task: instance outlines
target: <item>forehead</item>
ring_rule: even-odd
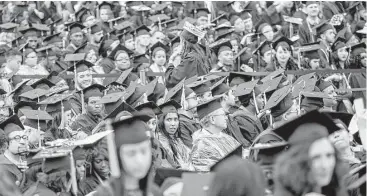
[[[75,32],[77,33],[73,33],[72,36],[83,36],[83,33],[81,32]]]
[[[334,153],[335,151],[330,141],[326,138],[322,138],[317,140],[312,143],[309,149],[309,155],[310,157],[314,157],[320,155],[331,153]]]
[[[125,151],[135,151],[141,149],[151,149],[150,139],[139,143],[133,144],[125,144],[121,145],[120,150]]]
[[[85,71],[76,73],[79,75],[84,75],[92,73],[89,71],[91,70],[87,70]]]
[[[173,118],[178,117],[178,114],[176,113],[168,113],[166,116],[166,118]]]
[[[164,50],[158,50],[156,53],[156,55],[165,55],[166,54]]]
[[[11,138],[14,137],[18,135],[21,136],[25,135],[25,132],[23,131],[14,131],[8,134],[10,135],[7,135]]]
[[[100,97],[91,97],[90,96],[89,101],[93,101],[100,100],[102,98]]]

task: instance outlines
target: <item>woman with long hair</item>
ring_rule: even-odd
[[[162,110],[162,114],[158,116],[158,139],[162,146],[165,153],[164,157],[170,165],[169,167],[175,168],[186,169],[190,169],[189,158],[189,154],[191,149],[185,145],[181,137],[179,122],[179,117],[177,109],[181,107],[177,102],[172,100],[159,106]]]
[[[183,28],[184,29],[180,36],[181,43],[178,50],[172,54],[169,60],[168,67],[165,75],[167,88],[173,87],[185,78],[190,78],[194,76],[200,76],[209,73],[210,67],[208,56],[204,50],[199,44],[199,39],[205,36],[205,32],[199,29],[199,28],[188,22],[186,22]],[[181,55],[181,63],[175,67],[173,64],[173,62],[177,55]]]

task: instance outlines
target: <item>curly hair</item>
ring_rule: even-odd
[[[311,144],[307,145],[299,145],[293,146],[287,151],[281,154],[276,160],[274,171],[275,193],[274,195],[280,195],[284,196],[289,195],[302,195],[309,192],[312,192],[315,185],[311,181],[310,164],[310,160],[308,156],[308,152]],[[345,166],[339,156],[337,151],[334,147],[336,154],[335,153],[336,163],[335,167],[331,181],[327,186],[322,189],[331,195],[335,195],[340,192],[344,190],[344,186],[342,183],[342,179],[345,172]]]

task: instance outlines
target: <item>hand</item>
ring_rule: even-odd
[[[249,67],[248,65],[242,64],[240,68],[242,71],[247,72],[254,72],[253,68]]]

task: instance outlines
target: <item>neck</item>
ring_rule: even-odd
[[[226,113],[229,113],[229,110],[231,106],[229,106],[229,105],[224,102],[226,101],[222,101],[221,104],[222,107]]]
[[[146,50],[146,47],[140,44],[139,43],[136,47],[136,51],[141,54],[144,54]]]
[[[217,127],[213,125],[209,125],[208,127],[204,128],[204,129],[213,134],[217,134],[221,133],[222,130]]]
[[[139,189],[139,181],[138,179],[133,177],[129,175],[126,175],[124,179],[124,181],[125,189],[130,190],[134,190]]]
[[[282,62],[278,61],[281,67],[284,68],[286,67],[287,62]]]
[[[313,20],[317,20],[317,16],[307,16],[308,19]]]
[[[340,67],[344,69],[345,65],[345,62],[343,61],[339,61],[339,63]]]
[[[352,160],[350,161],[354,160],[355,162],[356,158],[355,159],[354,154],[351,149],[352,148],[348,147],[344,149],[340,149],[339,151],[342,158],[348,160]]]

